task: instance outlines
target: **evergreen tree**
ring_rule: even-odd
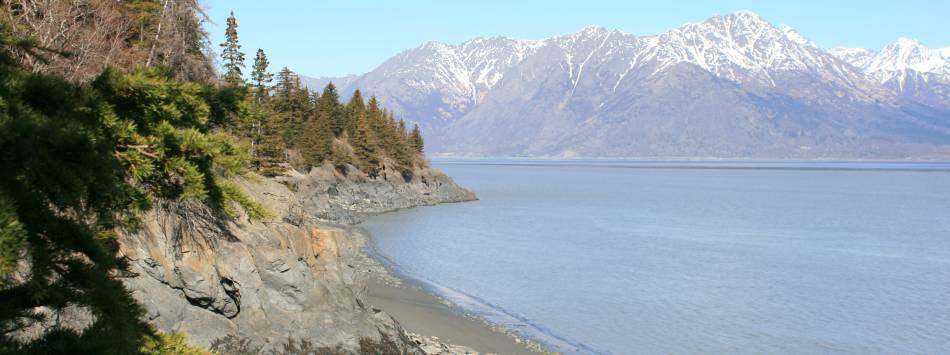
[[[268,176],[278,175],[284,172],[282,164],[286,162],[286,147],[283,137],[283,130],[281,116],[271,111],[263,105],[251,108],[255,124],[253,128],[252,141],[252,163],[255,169],[263,175]]]
[[[367,109],[368,113],[367,118],[369,119],[374,116],[378,117],[382,115],[382,111],[379,104],[378,100],[375,95],[372,95],[367,105]]]
[[[406,138],[404,127],[404,122],[402,126],[404,129],[400,129],[399,121],[396,120],[392,112],[389,112],[385,121],[385,131],[387,144],[386,146],[387,154],[392,158],[396,165],[395,167],[397,170],[406,171],[412,168],[413,154]]]
[[[231,85],[236,85],[243,84],[243,70],[245,67],[245,54],[240,51],[241,46],[238,39],[237,22],[232,11],[227,20],[227,27],[225,32],[226,40],[219,45],[224,48],[221,55],[224,65],[225,71],[224,80]]]
[[[254,93],[259,105],[267,96],[270,89],[270,84],[273,79],[273,74],[269,73],[268,70],[269,62],[265,53],[262,49],[258,49],[255,59],[252,74],[252,80],[254,81],[255,89]]]
[[[374,178],[378,174],[379,162],[379,155],[376,138],[370,126],[368,113],[364,112],[359,115],[358,120],[357,127],[352,138],[352,144],[357,161],[356,161],[358,169]]]
[[[413,147],[417,152],[422,153],[424,149],[424,142],[418,125],[414,125],[414,126],[410,135],[410,141]]]
[[[380,138],[383,136],[383,128],[386,114],[380,106],[378,100],[374,94],[368,102],[366,112],[367,110],[367,118],[368,125],[375,137]]]
[[[405,120],[401,119],[400,118],[397,122],[397,130],[401,137],[405,139],[409,139],[409,134]]]
[[[285,67],[277,74],[277,81],[274,92],[274,95],[270,101],[275,111],[280,117],[284,142],[290,148],[296,148],[298,145],[298,139],[303,133],[303,125],[313,110],[312,103],[308,92],[300,83],[299,77],[293,72]]]
[[[226,119],[215,115],[230,113],[234,107],[215,107],[216,88],[177,82],[153,71],[122,75],[108,69],[91,83],[79,85],[12,66],[8,51],[12,42],[0,27],[0,152],[0,247],[0,324],[5,325],[0,340],[1,353],[138,353],[147,340],[158,337],[143,320],[144,312],[118,278],[126,272],[126,262],[117,255],[116,230],[137,228],[139,214],[149,208],[155,199],[202,201],[227,214],[236,215],[235,203],[257,218],[268,214],[235,184],[221,177],[245,173],[246,150],[236,145],[229,135],[214,130],[213,123]],[[53,328],[43,337],[24,344],[12,332],[44,317],[35,311],[42,307],[55,313],[73,305],[89,311],[91,324],[81,332],[65,328]]]
[[[296,74],[287,67],[283,67],[277,74],[277,83],[275,88],[277,95],[287,95],[297,88],[295,84],[297,80]]]
[[[306,163],[310,166],[319,166],[326,160],[330,158],[333,141],[333,134],[329,122],[319,117],[316,117],[305,122],[302,127],[302,131],[297,140],[297,146]]]
[[[346,119],[344,129],[351,137],[355,131],[357,127],[359,116],[362,113],[366,110],[365,102],[359,89],[356,89],[346,107]]]
[[[316,100],[316,108],[320,117],[330,123],[331,128],[334,136],[340,136],[343,132],[345,123],[343,108],[339,101],[339,96],[333,83],[329,82],[325,87],[321,96]]]
[[[317,93],[311,93],[300,85],[298,77],[294,84],[295,88],[292,98],[294,104],[295,116],[303,120],[299,126],[292,125],[289,138],[292,146],[297,148],[300,152],[308,166],[319,166],[326,160],[330,158],[334,137],[333,124],[336,108],[338,104],[335,89],[330,84],[323,94],[317,97]]]

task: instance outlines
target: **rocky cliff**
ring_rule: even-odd
[[[473,194],[459,187],[445,174],[431,169],[421,170],[410,176],[385,172],[377,178],[370,178],[357,172],[344,176],[325,166],[306,175],[297,174],[259,181],[239,181],[244,188],[275,215],[271,220],[251,220],[245,214],[233,219],[220,216],[203,205],[178,202],[161,203],[143,219],[143,227],[121,237],[121,254],[130,261],[133,276],[125,283],[147,310],[149,321],[163,331],[179,331],[187,334],[190,342],[231,353],[267,351],[293,353],[307,348],[351,352],[415,352],[415,343],[409,340],[397,322],[386,313],[365,305],[365,279],[352,261],[362,256],[360,241],[346,225],[362,220],[366,215],[422,205],[475,199]]]

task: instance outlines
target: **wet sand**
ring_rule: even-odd
[[[367,279],[369,302],[375,307],[381,309],[393,316],[403,327],[412,332],[426,336],[435,336],[441,342],[468,347],[482,353],[505,354],[537,354],[530,350],[526,342],[494,329],[482,321],[464,315],[434,295],[405,280],[398,286],[371,277]]]

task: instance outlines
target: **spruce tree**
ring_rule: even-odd
[[[369,127],[377,138],[381,138],[384,134],[383,129],[386,114],[380,106],[379,102],[375,95],[373,95],[368,102],[366,111],[367,111],[366,119]]]
[[[288,95],[296,88],[295,84],[297,79],[296,74],[287,67],[283,67],[277,74],[277,83],[275,88],[277,95]]]
[[[345,109],[346,111],[346,119],[344,129],[351,137],[356,130],[356,128],[358,123],[359,115],[366,110],[365,102],[359,89],[356,89],[353,94]]]
[[[329,82],[325,87],[321,96],[316,100],[316,108],[321,118],[327,120],[330,124],[334,136],[340,136],[342,133],[345,125],[343,108],[339,101],[339,96],[333,83]]]
[[[225,32],[226,40],[219,45],[224,48],[221,55],[225,71],[224,80],[231,85],[239,85],[244,83],[243,74],[243,68],[245,68],[245,54],[240,51],[241,45],[239,44],[237,28],[238,24],[232,11],[227,20],[227,27]]]
[[[325,160],[329,159],[332,151],[332,146],[334,139],[332,129],[329,121],[323,117],[318,115],[306,121],[302,126],[301,133],[297,136],[295,144],[298,148],[306,163],[311,167],[321,165]]]
[[[417,152],[422,153],[424,149],[424,142],[418,125],[414,125],[414,126],[410,135],[410,140],[413,146]]]
[[[357,167],[363,172],[374,178],[378,173],[379,161],[377,141],[370,124],[367,112],[361,112],[358,118],[357,127],[352,138],[352,143],[357,162]]]
[[[259,106],[254,109],[257,126],[253,136],[253,158],[252,162],[257,171],[263,175],[268,176],[278,175],[284,172],[282,164],[286,162],[286,146],[283,139],[283,122],[281,116],[270,111],[267,107]]]
[[[283,67],[278,73],[273,97],[269,100],[277,114],[281,117],[283,131],[282,133],[284,141],[288,147],[293,148],[297,147],[298,143],[298,139],[303,132],[303,125],[312,110],[312,106],[308,91],[302,87],[298,76],[286,67]]]
[[[0,152],[0,239],[0,324],[6,325],[0,337],[0,353],[104,353],[137,354],[146,339],[157,337],[143,320],[144,312],[118,278],[126,273],[127,262],[117,254],[117,230],[135,230],[139,215],[159,199],[204,201],[222,214],[236,215],[235,204],[243,206],[250,216],[261,217],[268,214],[224,176],[242,174],[246,166],[246,150],[238,146],[228,134],[215,130],[214,122],[223,122],[236,108],[209,97],[219,97],[217,88],[177,82],[154,71],[123,74],[108,69],[91,83],[78,85],[13,66],[8,53],[10,41],[0,27]],[[76,306],[89,312],[91,324],[82,331],[55,327],[44,336],[22,344],[11,331],[43,318],[35,310],[48,309],[54,313]]]
[[[408,132],[406,123],[404,119],[399,119],[397,122],[397,130],[401,137],[408,139],[409,137],[409,132]]]
[[[265,53],[262,49],[258,49],[255,59],[252,74],[252,78],[255,88],[254,93],[258,103],[259,104],[266,98],[270,89],[270,84],[273,79],[273,74],[269,73],[268,70],[269,62]]]

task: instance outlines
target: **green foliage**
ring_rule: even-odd
[[[238,205],[243,207],[251,219],[270,219],[276,217],[270,212],[247,195],[242,188],[232,181],[217,179],[217,186],[223,194],[226,200],[233,201]],[[225,205],[222,210],[231,217],[237,217],[237,211],[231,206]]]
[[[354,92],[350,100],[345,107],[346,112],[344,130],[351,134],[357,130],[358,118],[366,109],[363,97],[359,89],[354,91]]]
[[[339,101],[339,96],[334,85],[331,81],[325,87],[321,96],[316,101],[317,118],[328,122],[334,136],[338,136],[342,134],[345,126],[344,117],[344,108]]]
[[[275,114],[283,116],[284,140],[287,147],[299,151],[304,161],[304,167],[317,166],[328,159],[340,170],[348,164],[356,165],[361,171],[375,177],[386,162],[387,166],[404,172],[425,164],[417,144],[421,144],[421,134],[414,138],[407,130],[404,120],[396,120],[393,114],[380,108],[378,99],[372,96],[367,106],[359,90],[355,91],[350,101],[344,106],[339,101],[339,96],[334,85],[329,83],[320,96],[312,100],[307,100],[306,89],[301,87],[296,76],[285,67],[278,75],[278,82],[273,99]],[[348,143],[353,149],[345,149]]]
[[[16,265],[17,261],[21,258],[26,241],[26,232],[22,224],[17,218],[15,205],[4,196],[0,195],[0,274],[4,274],[12,271]]]
[[[273,80],[273,74],[269,73],[268,70],[269,62],[263,49],[258,49],[255,58],[253,69],[251,76],[254,83],[255,88],[254,92],[257,103],[261,104],[267,96],[270,89],[270,84]]]
[[[413,129],[410,134],[410,142],[415,149],[418,153],[422,153],[424,149],[424,142],[418,125],[414,125]]]
[[[172,333],[170,334],[158,334],[154,336],[147,337],[142,346],[139,350],[142,355],[212,355],[216,353],[210,351],[202,348],[189,345],[185,342],[185,336],[181,333]]]
[[[37,49],[33,41],[11,37],[0,19],[0,288],[0,353],[207,353],[187,346],[180,335],[159,335],[143,321],[143,311],[117,278],[126,273],[126,262],[117,256],[117,231],[138,228],[138,217],[157,200],[199,200],[213,207],[223,216],[238,217],[242,208],[250,218],[273,218],[272,214],[246,194],[232,178],[251,177],[249,167],[265,175],[281,174],[292,152],[299,152],[308,167],[330,162],[341,171],[350,164],[374,177],[384,168],[410,169],[421,164],[421,134],[407,132],[406,124],[381,108],[375,96],[367,104],[358,90],[344,107],[332,83],[318,97],[302,86],[298,75],[283,67],[272,90],[266,55],[259,49],[252,74],[253,92],[243,82],[244,54],[238,41],[236,19],[230,15],[222,54],[228,86],[218,87],[179,80],[202,77],[200,66],[189,61],[203,61],[204,33],[194,28],[201,20],[194,0],[166,2],[135,0],[109,4],[126,7],[136,28],[129,39],[139,49],[148,48],[147,60],[157,66],[125,73],[109,69],[80,81],[68,81],[40,70],[21,68],[23,55],[43,62],[42,56],[60,53]],[[31,343],[19,343],[11,334],[47,317],[40,309],[56,312],[76,308],[90,312],[93,324],[84,330],[54,329]],[[166,36],[157,29],[162,23],[175,25]]]
[[[333,134],[331,124],[327,118],[328,117],[318,116],[307,121],[303,126],[303,130],[298,141],[298,147],[306,162],[310,166],[317,166],[330,157],[333,139]]]
[[[225,32],[226,40],[219,45],[224,48],[221,55],[225,72],[224,78],[226,82],[232,85],[244,84],[243,73],[245,54],[240,51],[241,46],[239,42],[237,29],[238,23],[232,11],[227,20],[227,27]]]
[[[367,113],[363,111],[358,118],[357,130],[353,133],[353,147],[355,152],[357,163],[357,167],[362,171],[372,176],[376,175],[379,169],[379,163],[377,142],[376,137],[371,127]]]
[[[12,61],[0,59],[0,80],[0,180],[0,254],[3,267],[0,288],[0,349],[12,349],[25,353],[136,353],[144,341],[141,335],[152,332],[142,320],[143,311],[116,277],[125,271],[125,262],[117,256],[116,229],[137,227],[137,216],[156,199],[198,199],[228,214],[238,204],[255,217],[265,217],[268,213],[225,177],[246,174],[247,149],[217,128],[216,122],[226,120],[229,103],[211,87],[178,82],[155,70],[124,75],[108,69],[91,83],[78,85],[9,65]],[[67,329],[55,329],[33,343],[21,344],[9,337],[11,332],[45,318],[37,309],[61,310],[71,305],[91,312],[94,322],[80,333]],[[16,276],[9,273],[13,264],[23,261],[29,272]],[[6,57],[7,45],[0,47],[0,58]]]
[[[278,175],[284,172],[283,164],[286,160],[285,155],[286,146],[282,136],[282,127],[281,116],[272,111],[265,100],[261,105],[248,105],[242,116],[246,118],[242,126],[236,127],[236,131],[250,141],[251,162],[254,169],[266,176]]]

